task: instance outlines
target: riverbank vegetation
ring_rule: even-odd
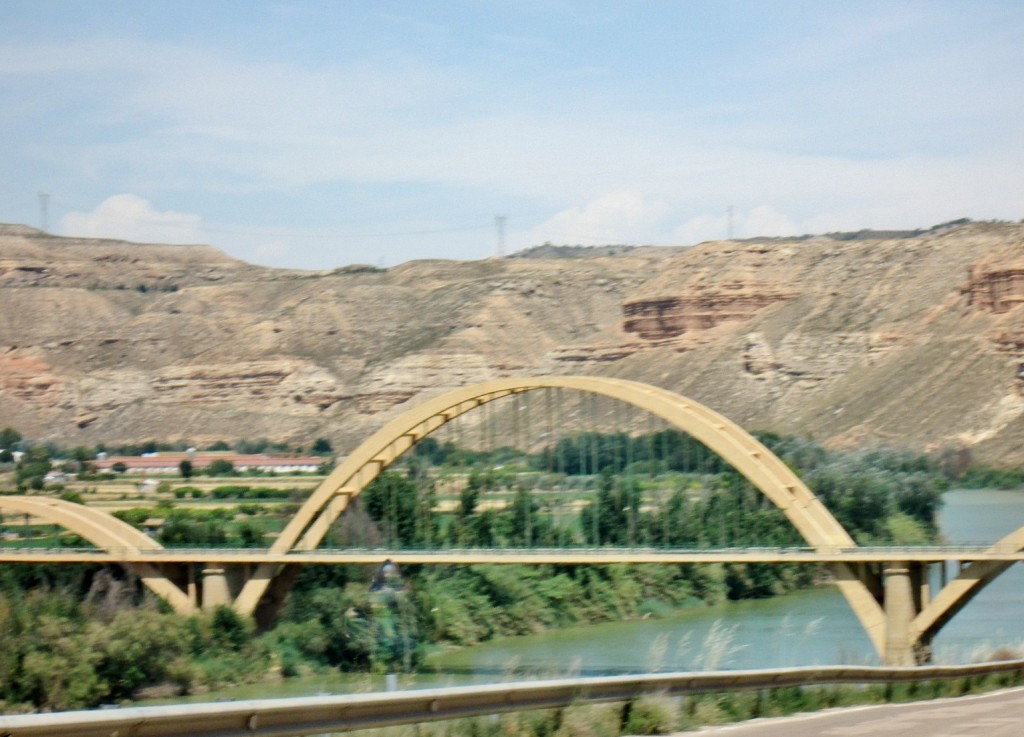
[[[226,607],[192,618],[171,614],[120,572],[97,567],[4,566],[0,578],[0,700],[42,708],[72,708],[129,698],[142,687],[165,682],[186,691],[265,677],[288,676],[320,669],[378,671],[416,668],[427,645],[457,646],[563,626],[670,613],[682,607],[779,594],[819,581],[822,569],[803,565],[730,564],[726,565],[490,566],[411,566],[387,576],[353,566],[305,567],[275,628],[262,634]],[[728,465],[686,435],[668,430],[642,435],[583,433],[531,454],[509,449],[474,451],[426,439],[404,462],[381,475],[334,526],[323,544],[339,546],[452,547],[607,546],[738,547],[799,545],[803,543],[783,514]],[[949,479],[927,457],[894,451],[851,454],[831,453],[806,440],[764,434],[760,439],[802,477],[859,543],[913,544],[935,539],[937,511]],[[237,500],[239,504],[206,509],[177,506],[177,498],[117,514],[140,529],[160,523],[151,533],[168,545],[265,545],[299,501],[228,484],[214,501]],[[32,544],[32,530],[22,530],[20,544]]]
[[[886,685],[796,686],[674,697],[663,695],[644,695],[625,702],[600,704],[577,703],[561,709],[514,712],[488,717],[481,717],[365,731],[365,737],[618,737],[624,735],[667,735],[758,718],[770,718],[840,707],[889,704],[982,693],[1001,688],[1019,686],[1024,680],[1018,672]]]
[[[252,623],[225,606],[192,618],[169,613],[153,600],[141,600],[135,582],[118,579],[107,569],[96,567],[89,570],[69,566],[11,564],[0,568],[0,712],[27,706],[56,710],[90,707],[131,698],[143,687],[164,683],[178,691],[227,685],[262,677],[274,662],[271,651],[264,639],[255,637]]]

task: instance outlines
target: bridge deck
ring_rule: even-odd
[[[996,546],[916,546],[912,547],[864,547],[821,549],[797,547],[732,548],[707,550],[650,548],[449,549],[429,550],[369,549],[319,549],[311,551],[274,554],[261,549],[195,548],[175,548],[132,550],[127,549],[0,547],[0,562],[194,563],[251,564],[265,563],[334,564],[352,563],[377,564],[386,559],[405,564],[532,564],[691,563],[839,563],[905,561],[929,562],[954,561],[1024,561],[1024,551]]]

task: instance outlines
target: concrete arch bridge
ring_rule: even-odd
[[[65,501],[27,497],[0,497],[0,511],[34,515],[69,529],[105,551],[97,555],[69,552],[49,557],[53,560],[116,560],[132,570],[154,592],[179,612],[192,613],[202,598],[203,605],[228,603],[241,613],[268,619],[282,602],[302,564],[325,561],[315,553],[333,523],[372,481],[418,442],[457,417],[499,399],[540,389],[570,389],[613,398],[649,412],[700,441],[745,477],[786,516],[811,548],[802,558],[792,551],[766,555],[735,553],[718,556],[718,560],[802,560],[828,562],[839,587],[881,657],[889,664],[908,665],[928,659],[933,636],[989,582],[1023,556],[1024,528],[966,559],[945,551],[908,549],[861,549],[821,502],[783,462],[738,425],[692,399],[643,383],[614,378],[561,376],[502,379],[462,388],[427,401],[394,418],[363,442],[323,481],[293,517],[269,549],[237,555],[165,549],[142,532],[102,512]],[[468,551],[418,557],[418,562],[670,562],[717,559],[710,554],[634,550],[579,552],[565,550],[515,555]],[[962,570],[931,597],[928,565],[957,558]],[[197,556],[205,556],[206,565],[198,581],[194,573]],[[389,556],[398,560],[416,558],[398,553]],[[358,554],[333,559],[359,560]]]

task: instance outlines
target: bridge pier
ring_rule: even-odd
[[[201,579],[196,586],[194,575],[189,584],[197,588],[202,610],[211,610],[218,606],[231,606],[242,614],[251,615],[252,611],[240,610],[238,598],[247,581],[253,577],[253,566],[247,563],[239,564],[228,564],[208,563],[200,568]]]
[[[206,611],[222,605],[231,606],[231,597],[225,568],[208,564],[202,571],[202,608]]]
[[[884,610],[886,623],[885,642],[885,660],[888,665],[901,666],[915,665],[915,658],[911,628],[916,612],[912,572],[908,562],[891,562],[883,571]]]
[[[270,629],[276,621],[281,609],[284,605],[297,577],[301,571],[301,566],[293,564],[283,566],[274,577],[254,612],[252,612],[258,631],[264,631]]]
[[[885,619],[885,632],[883,657],[887,665],[898,666],[912,666],[930,661],[930,637],[919,631],[915,624],[917,617],[931,602],[930,570],[927,563],[918,561],[892,561],[884,566],[881,572],[881,603]]]

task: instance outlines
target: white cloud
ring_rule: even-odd
[[[200,217],[194,214],[155,210],[148,200],[132,194],[119,194],[106,199],[91,212],[70,212],[60,219],[60,234],[71,236],[121,239],[139,242],[196,243],[203,241]]]
[[[684,223],[673,230],[670,237],[670,241],[683,245],[688,245],[710,240],[721,240],[727,237],[729,228],[728,215],[724,213],[719,215],[703,214],[689,219]]]
[[[583,206],[563,210],[532,230],[529,237],[535,242],[548,241],[559,243],[584,244],[636,243],[644,240],[645,234],[653,236],[661,232],[663,222],[668,211],[667,203],[658,197],[640,195],[630,192],[619,192],[603,196]]]
[[[798,234],[798,228],[792,221],[769,205],[762,205],[754,208],[746,214],[737,232],[743,237],[768,236],[786,236]]]
[[[733,237],[742,238],[764,236],[769,237],[801,234],[801,230],[792,220],[769,205],[760,205],[745,211],[734,211],[731,215],[726,211],[714,214],[706,213],[690,218],[672,230],[668,242],[686,245],[712,240],[724,240],[731,233]]]

